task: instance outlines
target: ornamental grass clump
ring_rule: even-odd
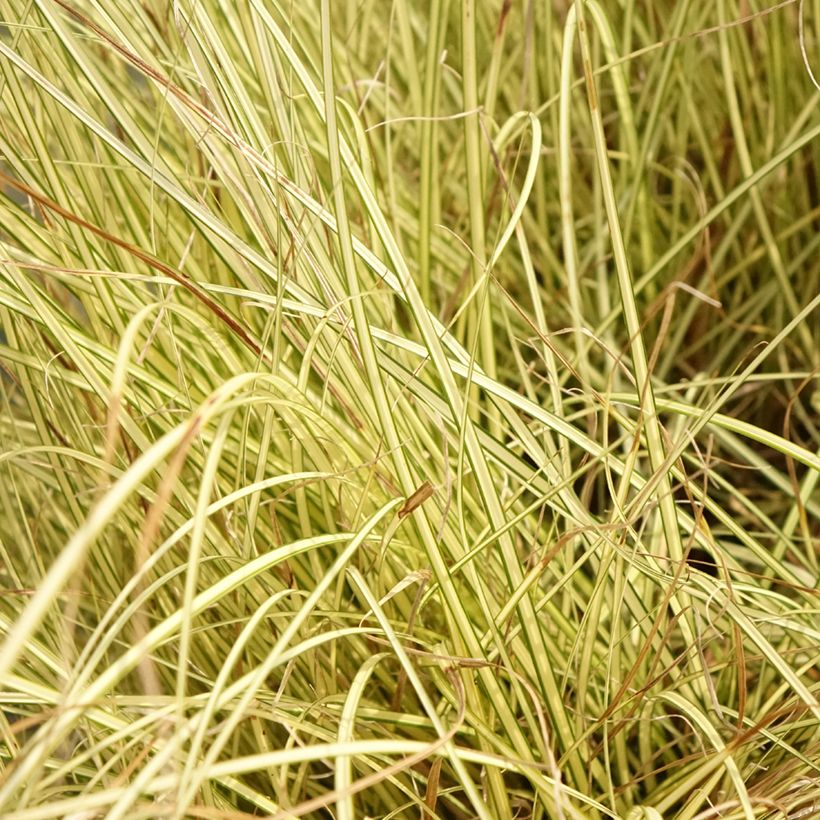
[[[6,818],[564,818],[809,818],[820,812],[818,307],[820,303],[820,95],[817,83],[818,3],[575,2],[179,0],[0,0],[0,815]]]

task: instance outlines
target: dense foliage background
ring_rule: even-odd
[[[9,818],[97,817],[800,818],[820,812],[818,303],[820,290],[819,2],[805,2],[366,0],[0,0],[0,815]]]

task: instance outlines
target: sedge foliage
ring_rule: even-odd
[[[0,701],[0,815],[11,818],[173,817],[798,818],[818,812],[820,782],[817,317],[820,284],[820,98],[811,76],[820,23],[818,3],[575,2],[179,0],[0,0],[0,403]]]

